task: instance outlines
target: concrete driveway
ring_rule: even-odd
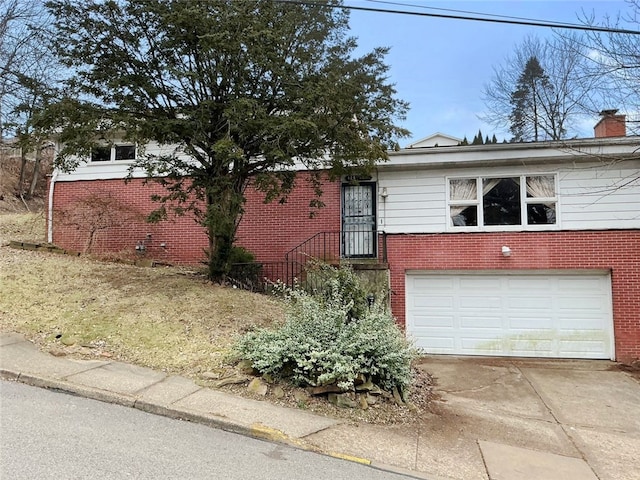
[[[537,478],[571,480],[640,480],[640,382],[630,374],[620,371],[615,363],[606,361],[539,360],[435,356],[423,358],[420,367],[436,376],[441,398],[432,417],[422,427],[417,451],[419,470],[434,472],[446,478],[508,480]]]

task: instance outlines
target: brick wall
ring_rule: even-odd
[[[388,235],[387,240],[388,255],[391,271],[392,309],[399,322],[405,324],[405,271],[410,270],[461,270],[602,269],[611,270],[615,344],[617,359],[624,362],[640,357],[640,230],[628,231],[545,232],[509,233],[467,233],[426,235]],[[500,251],[503,245],[509,246],[512,251],[511,257],[504,257]]]
[[[249,188],[246,194],[247,200],[244,214],[237,233],[238,244],[243,246],[255,254],[261,261],[282,261],[287,252],[319,232],[339,232],[341,227],[341,209],[340,182],[325,182],[321,199],[325,206],[319,209],[311,209],[309,205],[315,194],[306,174],[297,174],[296,187],[285,203],[280,204],[277,200],[268,204],[264,204],[264,194]]]
[[[54,191],[53,242],[66,249],[101,255],[112,255],[126,258],[139,256],[143,253],[136,249],[136,245],[145,245],[144,256],[155,260],[181,264],[197,264],[204,258],[203,250],[209,244],[202,228],[197,225],[192,216],[172,217],[159,223],[152,224],[145,221],[146,216],[159,205],[151,200],[152,194],[163,194],[163,188],[154,182],[145,185],[141,179],[135,179],[128,183],[121,180],[102,180],[67,182],[56,182]],[[92,230],[95,235],[89,246]]]
[[[202,227],[197,224],[191,214],[179,217],[172,216],[167,220],[152,225],[143,219],[159,205],[151,200],[152,194],[163,194],[162,187],[154,183],[144,184],[143,179],[134,179],[128,183],[118,180],[102,180],[67,182],[56,182],[54,192],[54,217],[53,242],[66,249],[102,255],[115,255],[128,258],[142,255],[136,246],[144,245],[144,255],[148,258],[175,264],[198,264],[204,260],[204,251],[208,246],[208,239]],[[327,206],[317,210],[311,219],[309,203],[315,196],[306,174],[298,174],[297,187],[285,203],[264,203],[264,195],[251,188],[247,189],[245,211],[237,235],[237,244],[247,248],[263,261],[282,261],[286,252],[320,231],[340,231],[340,186],[338,182],[325,184],[322,200]]]

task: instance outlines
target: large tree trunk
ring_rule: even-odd
[[[238,222],[241,217],[243,209],[243,201],[242,188],[223,183],[222,187],[218,185],[209,189],[207,196],[207,209],[205,221],[209,239],[208,266],[208,275],[210,280],[219,282],[225,279],[231,268],[231,256]]]

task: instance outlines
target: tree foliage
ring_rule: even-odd
[[[553,87],[537,58],[533,56],[527,62],[511,95],[512,110],[510,117],[510,130],[513,136],[512,141],[520,142],[528,140],[539,141],[540,133],[543,114],[543,109],[547,99],[553,95]],[[560,130],[552,129],[557,137],[551,139],[558,140],[564,132]],[[555,121],[555,115],[549,115],[548,121]]]
[[[291,171],[297,161],[312,169],[331,167],[334,174],[371,166],[407,132],[393,124],[405,115],[407,104],[395,98],[395,88],[387,82],[387,67],[382,60],[387,50],[381,48],[355,58],[356,41],[348,36],[348,15],[337,7],[339,0],[331,0],[322,5],[296,5],[266,0],[239,1],[223,0],[93,0],[85,2],[54,0],[48,3],[54,16],[59,57],[77,74],[69,85],[74,94],[51,110],[52,118],[61,119],[60,139],[66,146],[59,158],[61,166],[71,171],[101,137],[113,140],[110,132],[117,128],[126,138],[142,145],[152,140],[164,145],[176,145],[175,151],[163,156],[141,155],[134,164],[167,187],[155,219],[165,218],[171,202],[182,211],[191,211],[209,234],[209,275],[218,280],[229,268],[228,260],[244,201],[244,191],[251,180],[272,199],[285,195],[295,185]]]
[[[576,132],[579,122],[583,114],[592,112],[592,105],[588,102],[599,79],[584,74],[584,66],[588,56],[587,48],[574,33],[544,41],[534,37],[528,37],[516,47],[513,55],[506,59],[503,64],[494,68],[494,75],[489,84],[485,85],[483,98],[488,112],[482,118],[497,128],[512,130],[515,141],[559,140],[567,137]]]
[[[487,134],[484,138],[480,128],[478,132],[474,137],[470,144],[466,136],[463,139],[460,143],[461,146],[476,145],[493,144],[498,143],[497,138],[495,134],[490,139]]]

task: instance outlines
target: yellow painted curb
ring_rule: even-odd
[[[359,457],[349,455],[335,452],[329,452],[328,455],[332,457],[353,462],[366,465],[371,465],[371,461],[367,459]]]
[[[262,438],[274,441],[285,442],[290,442],[293,440],[283,432],[277,429],[272,428],[261,424],[253,424],[251,427],[251,433],[253,436]]]
[[[293,438],[281,431],[277,429],[269,427],[259,423],[251,425],[250,433],[255,438],[259,438],[273,442],[284,443],[305,450],[310,450],[309,446],[305,444],[301,439]]]
[[[318,449],[305,444],[304,442],[298,439],[292,438],[280,430],[266,426],[262,424],[256,423],[251,426],[251,435],[254,437],[276,442],[284,443],[296,446],[305,450],[318,451]],[[371,465],[371,461],[367,459],[337,452],[327,452],[326,455],[336,458],[364,465]]]

